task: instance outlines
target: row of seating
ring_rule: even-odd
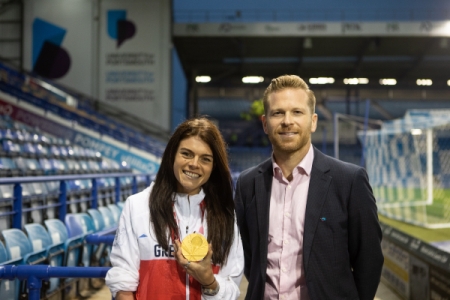
[[[115,161],[108,159],[102,159],[101,161],[87,160],[62,159],[46,158],[35,159],[37,158],[16,157],[12,158],[3,156],[0,155],[0,177],[30,176],[53,175],[78,174],[108,173],[131,172],[131,169],[125,164],[121,165]]]
[[[60,181],[50,181],[48,182],[38,182],[21,184],[22,192],[22,207],[23,211],[22,220],[23,224],[36,222],[43,224],[45,220],[52,218],[57,218],[61,206],[60,193]],[[92,193],[93,183],[91,179],[84,179],[82,180],[70,180],[66,181],[66,197],[63,203],[66,205],[67,213],[74,213],[85,212],[92,207],[94,199],[94,194]],[[96,179],[96,205],[101,206],[105,206],[113,204],[117,201],[124,201],[129,196],[134,193],[133,181],[132,177],[119,177],[120,191],[119,199],[117,199],[116,190],[116,178],[100,178]],[[6,229],[12,227],[12,221],[10,216],[14,211],[14,185],[10,184],[0,184],[0,230]],[[148,186],[148,178],[139,175],[136,180],[137,189],[141,190]]]
[[[108,228],[113,232],[117,225],[123,204],[111,204],[97,209],[90,209],[85,213],[67,214],[64,223],[58,219],[46,219],[43,225],[36,223],[24,225],[24,231],[17,229],[7,229],[2,231],[2,243],[0,240],[0,265],[11,264],[25,264],[29,265],[44,264],[55,266],[91,266],[95,265],[108,266],[110,246],[104,245],[92,245],[85,242],[86,235],[104,230]],[[0,293],[3,299],[18,299],[26,293],[26,282],[6,281],[0,281]],[[43,290],[43,298],[57,293],[61,294],[66,292],[68,287],[72,287],[73,279],[61,280],[57,278],[51,278]],[[78,289],[77,293],[82,293]]]
[[[21,143],[8,139],[1,140],[0,154],[4,156],[14,157],[19,156],[23,156],[37,158],[68,158],[77,159],[100,160],[102,159],[101,154],[90,149],[74,145],[47,145],[39,143],[29,142]]]
[[[0,69],[3,75],[0,81],[0,90],[47,111],[50,111],[68,120],[71,120],[83,126],[97,131],[102,134],[110,136],[129,145],[152,153],[157,156],[161,156],[165,147],[165,143],[153,137],[146,135],[99,112],[95,107],[94,99],[89,99],[82,95],[77,95],[72,92],[67,91],[71,98],[78,100],[78,106],[75,108],[64,103],[66,99],[60,95],[44,87],[31,76],[22,73],[0,63]],[[54,87],[54,83],[48,83],[48,85],[53,85],[53,88],[64,90],[64,87]]]
[[[29,142],[42,144],[47,145],[70,145],[70,140],[45,135],[40,132],[25,125],[16,125],[14,121],[13,122],[9,116],[1,116],[5,121],[0,123],[0,140],[10,140],[21,143]]]

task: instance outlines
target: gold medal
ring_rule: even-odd
[[[208,243],[206,239],[202,234],[197,233],[193,233],[186,236],[183,240],[181,246],[182,253],[185,258],[189,261],[200,261],[207,255],[209,247],[208,248]]]

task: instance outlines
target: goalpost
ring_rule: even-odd
[[[391,218],[430,228],[441,228],[450,227],[450,125],[449,110],[409,110],[402,119],[385,122],[380,130],[359,131],[358,136],[363,145],[367,170],[380,213]]]

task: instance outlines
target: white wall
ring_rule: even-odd
[[[69,53],[71,60],[71,65],[68,73],[56,81],[62,84],[124,110],[131,114],[157,124],[167,130],[170,130],[170,79],[171,19],[170,1],[162,0],[76,0],[25,0],[24,35],[24,69],[32,70],[33,23],[36,17],[67,30],[61,46]],[[113,39],[108,32],[108,19],[107,14],[109,10],[120,10],[125,12],[127,21],[133,24],[136,30],[134,35],[117,47],[117,39]],[[125,63],[114,65],[107,63],[107,57],[126,55],[134,56],[143,54],[147,57],[152,57],[153,64],[136,64]],[[136,75],[146,74],[141,82],[128,79]],[[135,97],[137,91],[145,91],[144,95],[151,95],[151,97]],[[108,95],[128,95],[120,96],[116,99],[108,99]],[[116,78],[115,82],[110,80]]]

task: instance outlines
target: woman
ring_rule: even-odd
[[[237,299],[239,295],[239,285],[242,278],[244,263],[242,245],[235,219],[232,184],[227,158],[225,144],[216,126],[209,119],[199,118],[186,121],[179,125],[168,143],[163,155],[161,165],[154,182],[149,188],[127,199],[120,220],[111,254],[112,269],[107,273],[106,282],[116,300],[135,299]],[[183,256],[181,246],[185,237],[194,232],[200,233],[207,237],[209,248],[205,258],[199,262],[189,261]]]

